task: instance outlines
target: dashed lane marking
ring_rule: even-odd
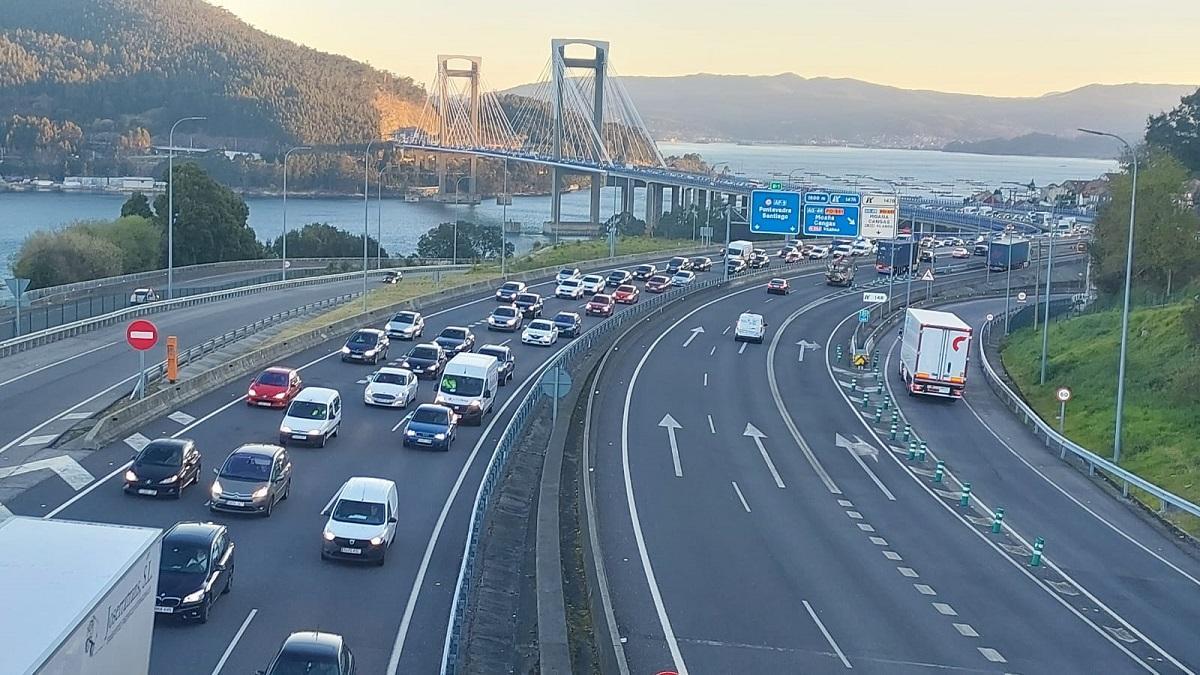
[[[53,441],[59,434],[50,434],[48,435],[30,436],[22,441],[19,445],[19,447],[33,446],[36,445],[45,445]]]
[[[840,506],[847,508],[853,507],[853,503],[849,500],[843,499],[838,499],[837,501]]]
[[[971,625],[963,623],[954,623],[953,626],[963,637],[979,637],[979,635],[975,629]]]
[[[888,542],[884,538],[876,536],[870,537],[870,541],[874,544],[881,546],[887,546]]]
[[[92,412],[71,412],[73,413],[68,413],[62,416],[62,419],[67,420],[81,420],[86,419],[90,417],[95,413]]]
[[[714,423],[710,413],[707,418],[711,433],[714,434],[716,433]]]
[[[195,417],[183,411],[177,411],[169,414],[167,418],[180,424],[185,426],[195,421]]]
[[[752,512],[742,493],[739,487],[736,482],[732,482],[733,489],[734,489],[740,502],[744,509],[747,513]]]
[[[901,567],[897,567],[897,571],[902,575],[909,578],[916,578],[919,576],[917,572],[910,567],[899,566]]]
[[[981,647],[977,650],[989,661],[995,663],[1007,663],[1006,659],[995,649],[986,647]]]
[[[124,443],[125,443],[134,450],[139,452],[149,444],[150,439],[140,433],[136,433],[124,439]]]
[[[863,518],[862,514],[857,511],[849,510],[845,512],[850,518],[854,519],[859,520]]]
[[[890,551],[883,551],[884,557],[890,560],[895,561],[899,561],[903,558],[898,553],[888,550]]]
[[[920,593],[924,595],[935,596],[936,592],[929,586],[925,584],[913,584],[914,588]]]
[[[875,532],[875,528],[869,524],[863,523],[858,523],[857,525],[859,529],[865,532]]]
[[[745,350],[748,343],[744,342],[742,342],[740,347],[738,351],[738,354],[742,354]]]
[[[948,604],[939,602],[935,602],[931,604],[940,614],[948,616],[958,616],[957,612]]]

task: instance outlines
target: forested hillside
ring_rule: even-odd
[[[415,120],[424,91],[409,78],[392,76],[345,57],[323,53],[259,31],[225,10],[197,0],[0,0],[0,116],[41,116],[57,123],[71,121],[88,131],[121,133],[143,126],[159,137],[176,118],[187,115],[207,115],[204,131],[213,136],[319,144],[352,143],[380,136]]]

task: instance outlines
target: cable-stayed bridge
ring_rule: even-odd
[[[670,208],[727,203],[744,210],[751,191],[767,183],[725,173],[692,173],[669,167],[612,65],[609,42],[584,39],[553,39],[550,56],[534,84],[521,88],[518,93],[502,96],[488,88],[482,76],[482,59],[478,56],[438,55],[436,75],[417,125],[396,131],[393,140],[398,147],[436,153],[438,160],[439,194],[448,195],[446,157],[452,153],[470,156],[470,172],[458,181],[468,181],[468,202],[477,201],[476,159],[487,158],[534,163],[551,169],[551,214],[545,230],[570,234],[598,234],[601,230],[601,187],[618,187],[621,213],[633,213],[636,190],[645,190],[645,221],[653,229],[664,211],[666,191],[670,192]],[[590,206],[588,223],[563,223],[561,216],[561,196],[567,176],[590,176]],[[1007,222],[985,217],[916,209],[916,203],[904,203],[901,218],[987,229],[1001,229]],[[786,189],[801,189],[801,183],[784,182]],[[457,202],[459,183],[453,183]]]

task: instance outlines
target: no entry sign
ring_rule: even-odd
[[[158,340],[158,329],[152,322],[144,320],[137,320],[130,323],[127,328],[126,336],[128,344],[136,350],[143,351],[149,350],[155,346]]]

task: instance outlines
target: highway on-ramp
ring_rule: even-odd
[[[1141,598],[1141,612],[1105,604],[1089,579],[1072,577],[1075,584],[1042,579],[1001,535],[987,540],[956,506],[959,495],[934,493],[928,476],[903,469],[890,448],[871,437],[856,411],[868,378],[852,393],[853,371],[837,360],[831,339],[844,340],[846,322],[862,305],[859,293],[831,297],[815,276],[799,276],[789,297],[767,296],[761,287],[711,293],[668,310],[657,325],[629,334],[599,379],[591,424],[598,525],[617,627],[632,672],[878,672],[1190,672],[1199,660],[1196,645],[1174,640],[1151,644],[1136,636],[1155,604]],[[1179,575],[1149,556],[1129,561],[1117,583],[1134,584],[1122,594],[1133,602],[1144,576]],[[735,343],[730,330],[739,312],[763,313],[769,325],[763,345]],[[956,441],[959,453],[974,452],[984,431],[977,429]],[[1191,632],[1193,610],[1173,616],[1183,618],[1170,633],[1179,638]],[[1104,558],[1107,543],[1081,539],[1092,561]],[[974,271],[939,275],[944,284],[983,275]],[[1043,508],[1027,499],[1014,517],[1023,531],[1024,512]],[[990,476],[967,477],[987,487]],[[1174,602],[1195,605],[1193,593]],[[1153,626],[1171,621],[1169,610]]]

